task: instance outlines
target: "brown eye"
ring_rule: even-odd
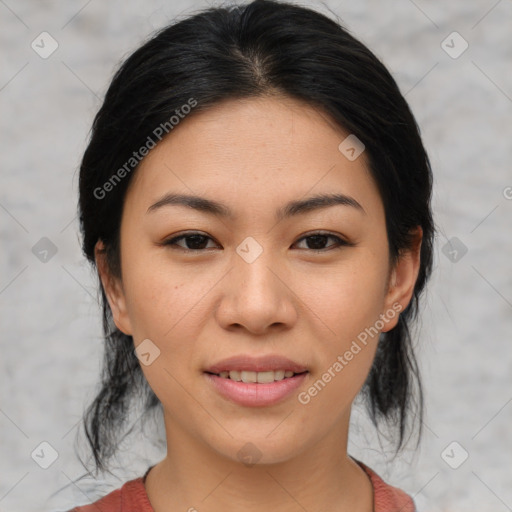
[[[214,240],[209,236],[201,233],[192,232],[183,234],[169,239],[163,242],[162,245],[182,250],[186,252],[201,252],[208,248],[207,243]],[[305,241],[306,245],[305,249],[315,252],[323,252],[344,246],[351,246],[352,244],[333,234],[329,233],[318,232],[302,237],[297,243]],[[334,242],[326,246],[329,240],[334,240]],[[183,241],[183,244],[178,243]]]
[[[185,251],[190,252],[196,252],[204,250],[209,240],[213,240],[212,238],[206,235],[198,233],[191,233],[187,234],[184,234],[170,239],[164,242],[163,245],[168,246],[174,246]],[[178,242],[184,239],[185,247],[179,245]]]
[[[301,238],[298,242],[306,241],[307,248],[316,252],[324,252],[341,246],[345,246],[352,245],[347,242],[339,237],[330,233],[314,233],[307,236]],[[329,239],[336,241],[334,243],[326,247],[325,246]]]

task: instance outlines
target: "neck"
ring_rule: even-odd
[[[148,496],[155,512],[163,512],[167,510],[202,510],[210,512],[237,510],[256,512],[270,509],[276,512],[308,511],[365,512],[371,511],[373,506],[373,490],[368,477],[362,468],[347,455],[348,421],[344,431],[332,436],[328,436],[316,445],[308,447],[294,458],[271,464],[255,464],[250,466],[223,456],[192,436],[176,427],[170,428],[166,421],[167,439],[167,456],[149,472],[145,483]]]

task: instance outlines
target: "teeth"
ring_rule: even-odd
[[[224,371],[219,374],[221,378],[229,378],[232,380],[239,382],[241,381],[247,383],[269,383],[282,380],[293,376],[295,372],[282,370],[257,372],[253,371],[239,371],[233,370],[231,371]]]
[[[242,382],[249,383],[256,383],[257,381],[257,372],[251,371],[241,371],[241,378]]]
[[[257,382],[260,383],[269,383],[274,381],[274,371],[268,371],[264,372],[258,372],[257,375]]]
[[[241,381],[242,380],[240,371],[232,371],[228,372],[225,373],[228,373],[230,379],[237,381]]]

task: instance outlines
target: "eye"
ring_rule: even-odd
[[[325,252],[341,246],[350,246],[354,245],[331,233],[320,232],[316,232],[303,237],[296,242],[297,245],[305,240],[308,249],[315,252]],[[175,247],[187,252],[201,252],[206,249],[209,241],[214,241],[210,236],[201,233],[193,232],[183,234],[165,241],[160,245]],[[325,245],[330,238],[335,242],[326,248]],[[179,244],[183,240],[185,247]]]
[[[181,235],[170,239],[163,242],[162,245],[169,246],[176,246],[187,252],[199,252],[203,250],[208,240],[213,240],[212,238],[206,235],[199,233],[194,232]],[[185,247],[176,243],[180,241],[184,239],[186,247]]]
[[[307,241],[306,243],[307,247],[315,252],[325,252],[332,249],[343,246],[349,246],[354,245],[331,233],[320,232],[316,232],[318,233],[313,233],[301,238],[297,243],[299,243],[302,241]],[[325,248],[324,247],[328,239],[335,240],[335,243]]]

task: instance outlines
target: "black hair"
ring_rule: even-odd
[[[391,260],[395,264],[403,250],[411,247],[413,230],[419,225],[423,232],[420,267],[411,302],[401,313],[396,327],[380,336],[374,362],[361,392],[373,423],[378,427],[383,420],[395,434],[397,453],[402,447],[410,425],[418,427],[420,439],[423,410],[423,393],[410,333],[410,322],[417,317],[419,297],[431,272],[434,229],[431,207],[432,172],[416,121],[396,82],[381,61],[337,21],[308,8],[283,2],[256,0],[249,3],[209,8],[172,24],[159,31],[127,58],[115,74],[93,123],[90,139],[81,163],[79,181],[79,214],[83,253],[95,268],[95,242],[103,241],[109,270],[113,276],[121,277],[120,226],[125,193],[138,165],[133,153],[158,138],[163,129],[172,136],[173,118],[188,110],[191,116],[224,100],[276,95],[300,100],[328,114],[335,123],[364,143],[370,171],[379,189],[384,205]],[[144,398],[144,410],[148,412],[161,405],[144,378],[134,350],[133,339],[116,328],[103,287],[100,282],[105,350],[100,390],[84,414],[83,423],[97,470],[105,470],[109,459],[118,449],[119,436],[134,396],[140,392]]]

